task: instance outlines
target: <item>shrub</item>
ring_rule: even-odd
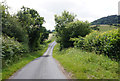
[[[94,47],[90,47],[94,45],[93,41],[99,33],[96,31],[91,32],[88,36],[87,34],[86,37],[82,37],[80,36],[77,38],[71,38],[71,41],[74,41],[74,47],[81,47],[86,49],[87,50],[92,51],[92,48]]]
[[[83,37],[90,33],[91,31],[89,27],[89,22],[85,21],[86,22],[81,21],[77,20],[79,21],[75,21],[68,24],[67,24],[66,28],[68,32],[69,30],[69,36],[72,37],[76,37],[80,36]]]
[[[75,39],[74,46],[77,47],[81,47],[85,49],[86,50],[91,51],[95,51],[97,55],[98,54],[104,54],[111,58],[113,58],[119,60],[120,54],[120,34],[118,30],[119,29],[115,29],[102,33],[95,31],[94,31],[88,35],[87,34],[85,38],[78,37],[80,38]]]
[[[10,64],[17,61],[18,60],[23,56],[23,52],[27,52],[27,51],[23,46],[22,44],[17,41],[16,42],[14,38],[11,38],[7,36],[2,36],[2,60],[3,64],[2,62],[3,66],[3,67],[8,65],[9,64]]]
[[[79,46],[76,47],[81,47],[83,45],[83,40],[84,40],[83,37],[85,37],[86,35],[89,34],[91,31],[89,27],[89,23],[86,21],[86,22],[83,22],[83,21],[75,21],[75,22],[71,22],[71,23],[67,24],[66,29],[67,32],[68,32],[68,41],[70,41],[72,43],[68,45],[73,45],[73,43],[74,43],[75,46],[77,41],[76,42],[73,42],[74,40],[72,41],[70,38],[73,38],[73,37],[76,38],[76,40],[80,40],[78,42],[79,43]],[[65,36],[67,35],[65,34]],[[65,43],[65,44],[67,44]],[[79,37],[79,38],[78,37]],[[78,39],[77,39],[78,38]]]
[[[83,49],[84,42],[84,38],[80,36],[78,37],[80,38],[70,38],[70,41],[74,41],[74,47],[82,47]]]
[[[106,32],[103,33],[98,35],[98,37],[97,35],[95,40],[93,40],[95,49],[93,49],[97,52],[95,53],[104,53],[104,54],[109,56],[110,57],[114,58],[119,59],[120,53],[120,35],[118,31],[118,29],[116,29]]]
[[[96,38],[96,36],[100,34],[98,31],[94,31],[92,32],[88,35],[86,35],[85,39],[84,37],[84,42],[83,46],[86,50],[93,51],[94,47],[94,42],[93,42]]]
[[[28,43],[28,39],[27,32],[23,29],[18,21],[15,17],[7,17],[9,18],[5,18],[1,21],[3,22],[2,25],[2,31],[5,35],[6,34],[11,37],[15,37],[17,40],[17,41],[21,42]]]

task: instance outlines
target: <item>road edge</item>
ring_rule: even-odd
[[[72,79],[73,74],[71,72],[67,72],[66,70],[59,61],[54,58],[53,58],[55,61],[58,67],[66,77],[68,79]]]

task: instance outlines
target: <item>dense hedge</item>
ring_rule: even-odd
[[[27,48],[26,50],[23,45],[17,41],[16,42],[14,38],[9,38],[11,37],[5,36],[3,34],[2,39],[2,67],[9,65],[7,64],[12,64],[14,62],[18,60],[23,56],[23,52],[27,52]]]
[[[104,54],[112,58],[119,59],[120,55],[120,34],[118,30],[119,29],[113,29],[115,30],[106,31],[108,32],[101,33],[97,31],[95,31],[91,33],[84,38],[80,37],[75,39],[75,38],[70,39],[75,41],[74,44],[75,47],[81,47],[85,49],[90,51],[94,51],[98,54]]]

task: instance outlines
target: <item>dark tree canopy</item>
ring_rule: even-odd
[[[116,15],[110,15],[112,16],[103,17],[92,22],[91,23],[92,25],[105,24],[111,25],[112,24],[117,24],[118,22],[118,16]]]

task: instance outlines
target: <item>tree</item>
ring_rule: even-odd
[[[23,6],[19,12],[17,13],[17,17],[18,17],[20,22],[21,22],[23,29],[24,27],[27,31],[29,39],[29,46],[31,50],[36,50],[36,48],[39,48],[41,40],[40,37],[41,39],[40,35],[41,37],[41,33],[43,33],[42,30],[42,24],[44,23],[44,19],[45,18],[41,17],[40,16],[36,10],[28,8]]]
[[[49,30],[47,31],[48,30],[44,27],[42,27],[42,32],[43,32],[40,39],[41,39],[41,42],[39,43],[44,43],[42,42],[46,39],[48,39],[49,35]]]
[[[1,5],[2,9],[2,33],[7,35],[11,37],[12,38],[13,36],[16,40],[25,44],[26,43],[27,44],[28,43],[28,39],[27,32],[21,27],[21,23],[19,23],[18,19],[15,15],[13,16],[10,15],[8,11],[8,7],[4,5]]]
[[[64,11],[61,16],[59,16],[55,15],[55,22],[56,26],[55,27],[55,31],[58,33],[56,35],[58,39],[57,40],[58,43],[59,41],[61,49],[62,48],[71,46],[68,44],[71,44],[70,41],[68,41],[69,34],[65,27],[66,27],[67,24],[74,21],[76,16],[77,15],[72,14],[67,11]]]
[[[89,24],[90,26],[89,22],[85,21],[85,22],[77,20],[76,18],[75,20],[76,15],[72,14],[68,13],[70,12],[64,11],[62,14],[62,16],[59,16],[55,15],[55,20],[56,24],[55,29],[57,33],[56,35],[57,37],[57,42],[60,43],[61,50],[63,48],[65,48],[73,46],[75,45],[73,45],[74,41],[71,41],[70,38],[76,38],[80,36],[83,37],[90,33],[90,31]]]
[[[90,26],[89,22],[85,21],[85,22],[77,20],[78,21],[75,21],[70,23],[66,26],[66,30],[69,31],[69,37],[72,38],[78,38],[79,36],[84,37],[88,34],[89,34],[91,30],[90,31],[89,24]]]
[[[57,34],[62,34],[62,32],[64,29],[66,25],[67,24],[74,21],[76,16],[77,15],[72,14],[67,11],[64,11],[61,16],[59,16],[55,15],[55,25],[56,23],[55,30],[59,33]]]

